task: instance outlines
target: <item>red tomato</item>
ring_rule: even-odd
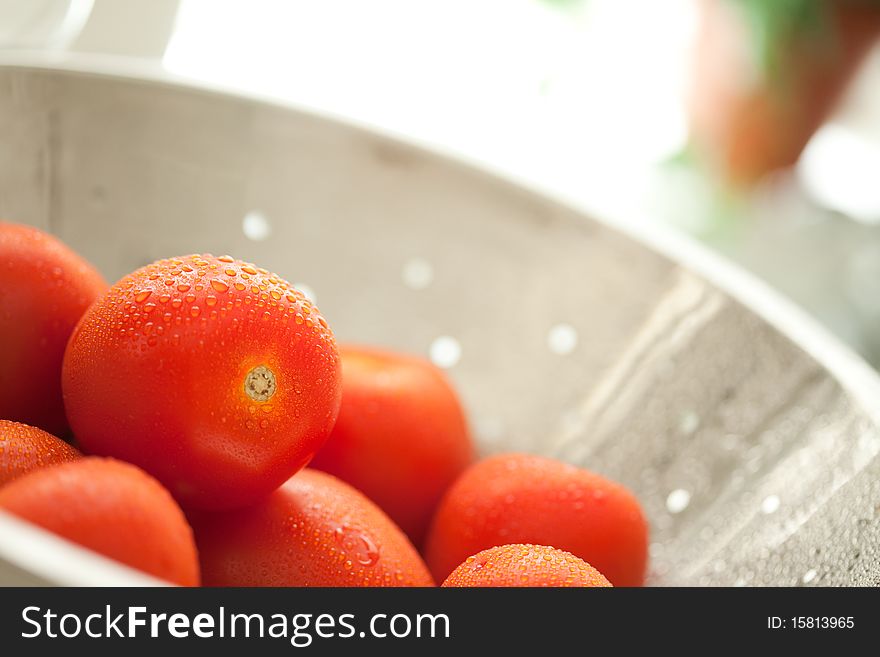
[[[647,526],[638,501],[627,489],[596,474],[555,460],[524,454],[508,454],[489,458],[470,467],[447,492],[437,511],[426,544],[426,559],[435,578],[440,581],[469,556],[487,548],[514,542],[547,545],[568,551],[596,567],[614,586],[637,586],[643,584],[647,560]]]
[[[0,486],[33,470],[51,465],[73,461],[81,456],[78,450],[54,436],[40,429],[23,424],[6,420],[0,420]]]
[[[379,505],[407,534],[416,545],[421,544],[433,513],[443,493],[472,460],[473,448],[461,407],[454,391],[441,371],[425,359],[371,349],[351,346],[341,348],[343,375],[342,404],[337,422],[326,444],[316,456],[311,466],[330,473],[351,484]]]
[[[325,473],[307,469],[300,472],[268,497],[251,508],[224,512],[204,512],[192,514],[191,519],[199,549],[204,583],[210,586],[433,586],[433,581],[420,556],[404,534],[377,506],[349,485]]]
[[[612,586],[604,576],[589,564],[568,552],[545,546],[522,544],[514,544],[490,548],[468,558],[451,573],[442,586],[447,587],[608,587]]]
[[[67,430],[61,391],[61,375],[62,359],[67,342],[77,322],[92,302],[106,290],[107,285],[94,268],[54,237],[34,228],[0,222],[0,417],[33,425],[57,435],[63,435]]]
[[[339,359],[333,335],[319,311],[296,289],[272,273],[232,258],[195,255],[155,262],[121,279],[89,310],[71,338],[64,360],[63,387],[69,420],[81,447],[88,452],[116,457],[137,464],[159,479],[183,505],[216,509],[246,506],[265,496],[307,464],[328,435],[336,418],[341,396]]]
[[[33,471],[0,488],[0,508],[71,541],[154,576],[180,585],[194,586],[199,584],[198,561],[191,530],[180,509],[165,489],[151,477],[132,465],[110,459],[84,458],[73,462]]]

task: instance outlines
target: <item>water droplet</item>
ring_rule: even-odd
[[[336,529],[334,533],[335,539],[337,543],[346,553],[350,553],[359,564],[366,566],[373,566],[379,561],[380,555],[379,550],[372,538],[365,533],[358,530],[345,526],[341,526]]]
[[[226,255],[217,258],[218,262],[229,263],[233,263],[235,259],[230,256]]]
[[[547,335],[547,343],[549,350],[558,355],[566,355],[572,353],[576,347],[578,342],[578,334],[575,328],[566,322],[552,326]]]
[[[218,299],[214,296],[207,296],[205,300],[205,302],[208,307],[212,307],[216,305]]]
[[[421,290],[426,288],[432,283],[434,276],[433,268],[429,262],[421,258],[412,258],[405,263],[402,272],[402,278],[405,285],[411,289],[416,290]]]
[[[685,510],[689,505],[691,498],[691,494],[689,491],[682,489],[676,489],[669,494],[666,501],[666,505],[669,512],[673,514],[677,514]]]
[[[135,302],[140,303],[146,300],[152,294],[152,290],[144,290],[137,293],[135,297]]]
[[[227,292],[229,287],[226,283],[218,280],[212,280],[211,285],[214,290],[221,293]]]
[[[267,218],[260,211],[251,211],[246,214],[242,222],[242,229],[245,236],[249,239],[256,241],[261,241],[266,239],[271,233],[271,227]]]
[[[679,428],[682,434],[687,435],[693,434],[699,427],[700,423],[700,419],[698,415],[692,411],[688,411],[682,414],[679,424]]]
[[[780,498],[776,495],[769,495],[762,501],[761,506],[761,511],[765,514],[771,514],[775,512],[779,509],[780,505]]]
[[[199,306],[195,305],[190,308],[190,314],[193,318],[198,317],[201,311]]]
[[[245,265],[241,266],[241,271],[251,275],[257,275],[257,270],[253,267],[248,265]]]
[[[448,336],[440,336],[431,343],[429,350],[429,355],[432,362],[439,367],[444,368],[449,368],[457,364],[461,357],[461,348],[460,344],[455,338]]]
[[[236,271],[234,269],[228,268],[224,270],[224,273],[229,276],[234,276],[236,275]]]
[[[237,291],[243,291],[246,289],[246,285],[242,283],[238,282],[234,283],[234,285]]]

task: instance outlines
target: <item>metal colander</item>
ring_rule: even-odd
[[[523,450],[555,456],[605,474],[631,487],[642,501],[651,524],[652,584],[785,585],[867,585],[880,583],[880,437],[877,430],[880,384],[874,372],[762,286],[694,246],[659,232],[637,238],[509,181],[381,135],[293,109],[154,79],[136,79],[67,70],[0,66],[0,216],[51,230],[100,268],[110,281],[154,259],[192,252],[222,252],[253,261],[311,289],[340,340],[379,344],[428,355],[447,369],[462,394],[483,453]],[[0,516],[0,579],[7,582],[126,583],[136,575],[16,522]]]

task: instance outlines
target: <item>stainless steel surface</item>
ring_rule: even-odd
[[[364,130],[280,106],[168,83],[56,70],[0,67],[0,216],[50,229],[97,265],[110,280],[156,258],[196,251],[229,252],[309,286],[339,338],[393,346],[445,359],[463,397],[484,452],[523,450],[555,455],[604,473],[632,487],[644,504],[652,525],[652,584],[880,584],[880,382],[871,370],[763,287],[698,248],[662,232],[638,238],[541,195],[456,161]],[[0,579],[9,579],[10,535],[0,530]],[[36,580],[54,581],[33,563]],[[59,548],[58,559],[79,559]]]

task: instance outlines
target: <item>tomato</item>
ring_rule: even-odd
[[[570,552],[594,566],[615,586],[635,586],[643,584],[647,560],[648,530],[639,503],[627,489],[596,474],[556,460],[526,454],[507,454],[488,458],[470,467],[453,485],[441,501],[426,542],[426,560],[435,578],[440,582],[470,555],[494,546],[515,543],[547,545]]]
[[[513,544],[490,548],[468,558],[451,573],[442,586],[447,587],[608,587],[612,586],[604,576],[589,564],[568,552],[547,546],[520,544]]]
[[[75,461],[33,471],[0,488],[0,508],[62,537],[141,571],[176,584],[192,586],[199,584],[198,561],[191,530],[182,512],[167,491],[154,479],[134,466],[110,459],[87,457]]]
[[[0,420],[0,486],[33,470],[51,465],[73,461],[81,456],[78,450],[56,437],[40,429],[23,424],[6,420]]]
[[[85,451],[132,461],[160,480],[184,506],[219,509],[249,505],[272,491],[307,464],[325,440],[335,422],[341,395],[339,358],[333,335],[317,308],[287,282],[263,269],[226,256],[194,255],[153,263],[121,279],[85,315],[70,340],[63,366],[63,389],[68,416],[77,441]]]
[[[431,363],[421,358],[360,347],[341,347],[343,382],[342,403],[338,419],[329,439],[312,463],[312,467],[328,472],[351,484],[379,505],[407,534],[416,545],[420,545],[441,496],[472,459],[473,448],[462,409],[454,391],[442,372]]]
[[[267,498],[250,508],[223,512],[203,512],[190,515],[199,550],[204,584],[212,586],[433,586],[433,581],[420,556],[404,534],[377,506],[352,487],[330,475],[307,468],[296,475]]]
[[[0,417],[39,427],[55,435],[62,435],[68,430],[62,401],[61,380],[62,357],[68,340],[77,322],[92,302],[106,290],[107,284],[93,267],[54,237],[35,228],[0,222]]]

